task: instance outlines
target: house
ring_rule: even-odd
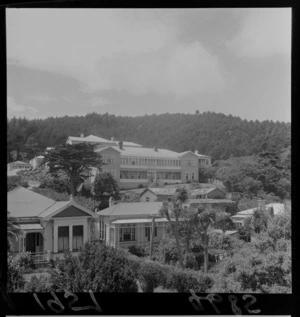
[[[7,165],[7,170],[9,171],[17,169],[20,170],[27,170],[31,169],[31,164],[24,162],[20,161],[17,161],[9,163]]]
[[[232,221],[238,226],[236,227],[242,227],[244,226],[247,219],[252,218],[253,212],[259,208],[257,207],[249,209],[243,211],[237,212],[237,214],[231,217]],[[263,203],[262,202],[262,206],[266,208],[267,212],[272,216],[276,215],[283,214],[285,209],[284,206],[284,204],[278,203],[271,203],[266,205]]]
[[[167,227],[168,219],[161,217],[159,212],[162,206],[162,202],[128,202],[126,203],[120,203],[109,207],[100,211],[96,212],[99,216],[99,226],[100,240],[113,247],[126,248],[133,245],[137,246],[146,247],[150,245],[150,241],[152,224],[152,218],[155,217],[155,224],[154,237],[160,239],[168,231]]]
[[[176,188],[147,188],[142,194],[140,197],[140,201],[143,202],[149,202],[158,201],[162,202],[170,198],[175,194]]]
[[[29,161],[31,162],[29,162],[33,169],[35,169],[39,167],[44,161],[44,156],[41,155],[41,156],[34,157],[34,158]]]
[[[73,200],[71,196],[69,201],[56,201],[22,187],[18,187],[7,193],[8,205],[8,211],[12,217],[16,218],[18,224],[23,231],[23,236],[16,241],[13,249],[17,252],[30,251],[38,260],[49,260],[55,258],[62,258],[65,251],[77,252],[85,242],[96,239],[97,235],[97,227],[95,224],[98,220],[98,216],[93,212],[78,204]]]
[[[205,166],[209,166],[210,162],[207,157],[191,151],[187,151],[180,153],[165,149],[159,149],[156,147],[150,148],[146,148],[136,143],[124,141],[117,141],[113,139],[109,140],[90,135],[86,137],[82,135],[79,137],[69,137],[66,142],[69,144],[76,144],[86,142],[95,145],[95,151],[101,155],[105,164],[102,168],[102,172],[108,172],[113,175],[121,189],[131,189],[136,188],[140,185],[145,185],[154,182],[158,182],[162,184],[171,184],[198,181],[199,167],[199,162],[206,161]],[[91,177],[91,182],[95,175],[94,171]]]
[[[188,201],[184,203],[183,202],[183,207],[186,208],[192,208],[196,209],[200,207],[204,208],[205,209],[223,209],[227,212],[232,213],[236,212],[237,206],[237,202],[226,199],[188,199]]]
[[[203,188],[195,189],[190,191],[190,197],[193,199],[208,199],[206,198],[213,199],[226,199],[226,195],[225,191],[224,191],[219,188],[215,187],[211,187],[209,188]]]

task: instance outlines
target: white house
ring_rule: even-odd
[[[13,249],[17,252],[28,251],[32,253],[38,260],[49,260],[52,258],[59,258],[63,257],[65,251],[78,252],[80,247],[86,242],[97,239],[97,225],[98,217],[95,213],[84,207],[76,203],[71,197],[69,201],[55,201],[44,196],[22,187],[18,187],[7,193],[8,205],[8,211],[11,216],[17,219],[17,222],[23,231],[23,235],[16,241]]]
[[[100,240],[105,241],[106,244],[115,247],[122,248],[126,248],[132,245],[146,247],[150,245],[152,222],[153,217],[155,217],[155,224],[154,237],[159,239],[167,232],[168,228],[167,224],[168,220],[165,218],[161,217],[159,212],[162,206],[162,202],[130,202],[125,203],[120,203],[100,211],[96,212],[99,216],[99,224]]]

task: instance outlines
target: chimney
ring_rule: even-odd
[[[197,149],[196,151],[195,149],[195,154],[199,154]]]
[[[119,149],[121,149],[122,151],[123,147],[123,141],[119,141]]]
[[[111,136],[111,141],[115,141],[113,136],[112,138]]]
[[[155,152],[158,152],[158,150],[157,146],[154,146],[153,148]]]
[[[109,200],[109,207],[112,207],[114,205],[114,201],[113,197],[110,197]]]
[[[71,193],[70,197],[70,201],[73,201],[73,195]]]
[[[84,138],[84,134],[82,132],[80,135],[80,138]]]

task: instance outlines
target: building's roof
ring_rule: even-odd
[[[121,151],[120,149],[115,147],[116,146],[112,146],[108,145],[110,146],[101,147],[95,150],[95,152],[99,153],[103,151],[108,149],[112,149],[118,152],[122,152]]]
[[[284,204],[278,203],[269,203],[271,204],[266,204],[265,207],[268,208],[273,207],[274,213],[274,215],[280,214],[284,213]],[[253,208],[238,212],[237,215],[253,215],[255,209],[257,209],[257,207]]]
[[[224,233],[226,234],[224,235],[230,235],[235,234],[239,231],[237,230],[226,230]],[[223,232],[221,229],[214,229],[210,232],[214,233],[218,233],[222,234]]]
[[[43,159],[45,157],[41,155],[34,158],[40,159]]]
[[[150,218],[143,218],[139,219],[136,218],[132,219],[120,219],[110,222],[113,224],[124,224],[141,223],[151,223],[152,221],[152,219]],[[163,222],[167,222],[169,221],[165,218],[156,218],[155,221],[157,223]]]
[[[94,135],[90,135],[88,136],[83,138],[84,141],[89,142],[96,142],[100,143],[103,142],[108,143],[112,143],[114,142],[103,138],[98,137]]]
[[[133,147],[124,147],[121,149],[118,148],[120,147],[113,147],[115,148],[119,150],[120,150],[121,155],[122,156],[129,156],[136,157],[134,156],[143,157],[147,157],[160,158],[158,157],[165,158],[171,158],[178,159],[178,153],[170,150],[164,149],[157,149],[157,151],[156,152],[153,148]]]
[[[72,205],[80,209],[94,218],[98,217],[93,212],[82,206],[81,206],[74,201],[55,201],[51,199],[20,186],[9,192],[7,196],[8,198],[8,210],[12,217],[21,218],[47,218],[51,217],[65,208]]]
[[[143,193],[143,192],[147,190],[147,188],[136,188],[138,189],[124,190],[118,191],[121,193],[119,194],[123,194],[130,193],[128,194],[132,193],[139,194],[139,195]]]
[[[225,203],[236,204],[236,202],[231,200],[225,199],[189,199],[188,202],[191,203],[208,204],[212,203],[215,204],[223,204]]]
[[[44,230],[44,228],[40,225],[42,224],[21,224],[19,225],[20,229],[25,230]]]
[[[114,216],[143,215],[154,215],[158,214],[162,206],[162,202],[129,202],[127,203],[121,203],[114,205],[110,207],[97,212],[96,213],[100,216]]]
[[[162,195],[169,196],[173,195],[176,191],[176,188],[148,188],[148,190],[149,190],[156,195]]]
[[[218,190],[222,191],[223,193],[224,191],[216,187],[207,187],[205,188],[195,189],[190,191],[190,195],[192,196],[199,195],[204,195],[209,193],[217,189]]]
[[[194,152],[190,151],[184,151],[186,152],[182,152],[178,154],[179,157],[183,156],[187,154],[192,154],[196,156],[197,156]]]
[[[198,151],[195,151],[194,155],[195,154],[200,158],[211,158],[211,156],[199,154]]]
[[[136,147],[142,147],[142,145],[132,142],[127,141],[123,141],[123,146],[124,146],[127,147],[125,146],[131,147],[129,146]],[[120,141],[115,141],[117,143]]]
[[[16,162],[12,162],[8,163],[8,165],[13,164],[18,164],[31,165],[29,163],[21,161],[14,161]]]
[[[7,193],[8,207],[7,205],[8,210],[11,214],[11,216],[19,218],[20,217],[36,217],[43,211],[56,203],[55,201],[42,195],[41,195],[23,187],[18,187],[13,190]]]

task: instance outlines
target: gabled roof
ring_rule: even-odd
[[[145,190],[146,192],[147,188],[136,188],[138,189],[123,190],[118,191],[121,193],[119,194],[124,194],[129,193],[129,194],[131,193],[141,195]]]
[[[200,195],[204,195],[209,193],[217,189],[218,190],[222,191],[225,195],[225,193],[222,189],[215,187],[209,187],[207,188],[203,188],[191,190],[190,193],[191,196]]]
[[[11,216],[19,218],[20,217],[36,217],[43,211],[56,203],[55,201],[51,199],[20,186],[11,191],[7,193],[7,201],[8,207],[7,205],[8,210],[11,214]]]
[[[278,203],[272,203],[265,205],[266,208],[270,208],[273,207],[274,212],[274,216],[275,215],[284,213],[284,204]],[[257,207],[256,207],[254,208],[253,208],[238,212],[237,215],[241,216],[242,215],[253,215],[255,209],[256,211]]]
[[[108,143],[112,143],[112,144],[115,142],[102,138],[98,137],[94,135],[90,135],[88,136],[83,138],[84,141],[90,142],[94,142],[103,143],[101,142]]]
[[[176,191],[176,188],[149,188],[147,189],[153,193],[153,194],[158,195],[172,196]]]
[[[162,206],[162,202],[131,202],[133,203],[127,202],[129,203],[120,203],[110,207],[97,212],[96,213],[100,216],[131,216],[150,215],[154,215],[159,214],[159,210],[160,210]]]
[[[122,151],[117,148],[109,145],[109,146],[102,147],[94,151],[98,153],[99,153],[105,150],[110,149],[114,150],[118,152],[120,152]]]
[[[51,199],[20,186],[9,192],[7,196],[8,198],[8,212],[10,212],[11,216],[18,218],[42,218],[46,221],[64,209],[71,205],[83,211],[92,217],[97,218],[97,215],[88,209],[78,204],[74,200],[66,201],[55,201]]]
[[[192,154],[198,157],[198,155],[191,151],[184,151],[186,152],[182,152],[178,154],[179,157],[183,156],[187,154]]]

